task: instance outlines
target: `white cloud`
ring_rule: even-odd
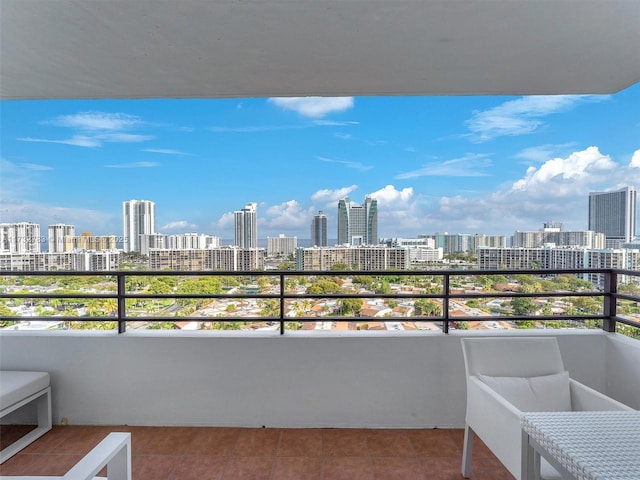
[[[491,167],[492,163],[489,154],[468,154],[463,157],[447,160],[443,162],[426,164],[421,168],[396,175],[395,179],[407,179],[426,176],[474,177],[489,175],[481,170]]]
[[[333,202],[337,204],[338,200],[346,196],[347,196],[359,187],[355,184],[350,186],[340,188],[335,190],[325,189],[320,190],[311,195],[311,199],[317,202],[322,203],[329,202]]]
[[[265,216],[263,225],[271,229],[292,230],[296,230],[305,229],[309,227],[313,214],[313,209],[306,209],[299,203],[295,200],[290,200],[280,204],[268,207],[265,212]]]
[[[105,168],[119,168],[123,169],[134,168],[151,168],[160,166],[160,164],[156,162],[151,162],[139,161],[141,162],[136,162],[120,164],[112,164],[104,165]]]
[[[217,133],[243,133],[266,132],[286,130],[310,128],[312,125],[252,125],[248,126],[233,127],[219,126],[213,126],[208,129]]]
[[[191,154],[176,150],[170,149],[160,149],[149,148],[145,149],[142,149],[142,151],[152,153],[156,153],[170,155],[189,156],[193,154]]]
[[[148,141],[154,139],[153,136],[119,133],[117,134],[101,134],[92,136],[84,135],[75,135],[68,139],[57,140],[25,137],[19,138],[16,140],[27,142],[52,143],[91,148],[99,147],[106,143],[134,143]]]
[[[632,157],[630,163],[630,167],[635,168],[640,168],[640,149],[637,149],[632,155]]]
[[[598,148],[593,146],[581,151],[573,153],[566,158],[556,158],[549,160],[538,168],[528,167],[525,177],[513,183],[512,191],[525,191],[537,197],[544,196],[562,197],[573,192],[577,189],[588,187],[589,185],[601,182],[604,176],[608,176],[618,166],[609,156],[601,154]]]
[[[308,117],[317,118],[323,117],[330,113],[341,112],[352,108],[354,104],[353,97],[284,97],[282,98],[270,98],[268,101],[286,110],[291,110],[296,112],[301,115]]]
[[[40,224],[42,232],[46,235],[47,225],[58,222],[81,226],[83,231],[90,231],[97,235],[115,234],[121,231],[121,219],[112,214],[97,210],[78,208],[71,208],[10,198],[2,198],[2,206],[0,210],[0,222],[18,222],[27,221]]]
[[[420,232],[419,230],[422,218],[424,214],[420,213],[422,198],[415,194],[412,187],[408,187],[401,190],[396,189],[394,185],[387,185],[381,189],[372,192],[366,195],[378,200],[378,223],[380,236],[390,235],[397,236],[407,235],[416,236]]]
[[[412,187],[408,187],[398,191],[393,185],[387,185],[381,189],[367,195],[377,200],[379,205],[385,207],[397,204],[401,204],[405,205],[412,200],[414,192]]]
[[[29,137],[21,137],[16,140],[26,142],[51,143],[85,147],[89,148],[98,147],[102,145],[102,141],[95,137],[90,137],[83,135],[75,135],[68,139],[56,140],[35,138]]]
[[[523,160],[527,163],[532,163],[539,164],[545,162],[554,155],[554,152],[563,151],[573,147],[573,144],[568,143],[566,144],[548,144],[525,148],[517,153],[514,157]]]
[[[234,212],[227,212],[220,217],[216,223],[217,230],[223,231],[229,229],[233,231],[234,223]]]
[[[148,141],[154,139],[155,137],[147,135],[132,134],[124,133],[114,133],[110,134],[104,134],[93,137],[96,139],[103,142],[116,143],[135,143],[139,142]]]
[[[334,136],[339,139],[344,140],[350,140],[354,138],[352,134],[339,133],[335,133]]]
[[[113,113],[97,112],[81,112],[76,114],[59,116],[45,123],[62,127],[73,128],[83,130],[123,130],[142,123],[138,117],[132,115],[121,113]]]
[[[35,171],[46,171],[53,170],[53,167],[45,165],[29,163],[23,163],[19,165],[26,170]]]
[[[169,223],[165,225],[160,228],[161,231],[173,231],[180,230],[184,231],[187,230],[192,231],[198,228],[198,226],[185,220],[178,221],[174,221]]]
[[[474,112],[472,117],[466,122],[473,141],[484,142],[500,136],[510,136],[528,134],[533,132],[540,128],[544,123],[542,119],[549,115],[570,110],[580,103],[609,100],[610,96],[606,95],[558,95],[554,96],[529,96],[509,101],[488,110]]]
[[[604,191],[623,187],[640,185],[640,171],[632,167],[632,163],[624,165],[613,161],[609,156],[601,153],[598,148],[592,146],[580,151],[576,151],[564,158],[549,159],[539,167],[529,167],[523,177],[500,188],[496,192],[479,197],[442,197],[436,207],[427,209],[423,218],[423,226],[429,226],[429,232],[444,229],[454,233],[496,233],[509,234],[516,230],[537,230],[546,220],[556,220],[564,222],[566,230],[585,230],[588,223],[588,195],[590,191]]]
[[[48,143],[69,145],[90,148],[100,147],[105,143],[134,143],[152,140],[154,136],[127,133],[126,130],[144,124],[138,117],[122,113],[82,112],[77,114],[60,116],[42,123],[59,127],[69,128],[79,131],[69,138],[57,139],[52,139],[25,137],[18,138],[19,141]]]
[[[341,164],[349,168],[358,170],[363,172],[370,170],[374,167],[372,166],[363,164],[359,162],[355,162],[342,160],[338,160],[325,157],[317,156],[316,159],[326,163],[332,163]]]

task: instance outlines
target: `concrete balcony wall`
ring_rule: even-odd
[[[548,331],[542,331],[430,334],[355,333],[351,335],[295,333],[284,335],[198,332],[190,334],[171,332],[130,332],[120,335],[108,332],[3,332],[0,338],[0,365],[2,369],[50,371],[52,380],[54,422],[59,423],[64,417],[72,424],[185,425],[299,427],[375,427],[398,428],[425,427],[463,427],[466,406],[465,379],[460,338],[466,335],[554,335],[558,337],[565,365],[573,377],[636,408],[640,408],[640,342],[599,331]]]

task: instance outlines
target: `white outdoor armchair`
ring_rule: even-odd
[[[106,465],[107,480],[131,480],[131,434],[124,432],[111,432],[63,476],[0,476],[0,480],[91,480],[106,477],[95,477]]]
[[[471,475],[472,451],[474,434],[480,438],[517,480],[521,479],[522,445],[522,434],[520,422],[521,413],[525,411],[539,411],[632,410],[631,408],[604,395],[570,378],[565,370],[557,341],[554,337],[525,337],[509,338],[484,337],[480,338],[462,338],[462,344],[467,380],[467,406],[462,465],[462,476],[468,479]],[[549,464],[541,460],[541,478],[546,479],[562,478]]]

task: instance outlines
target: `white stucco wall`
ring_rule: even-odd
[[[130,332],[121,335],[101,332],[11,332],[0,335],[0,368],[7,370],[43,370],[51,372],[54,422],[59,423],[63,417],[73,424],[184,425],[302,427],[368,427],[372,428],[463,427],[466,407],[465,379],[460,337],[481,333],[377,334],[358,332],[352,335],[293,333],[282,336],[275,334],[235,334],[211,332]],[[640,343],[620,341],[601,331],[574,332],[535,331],[514,333],[518,335],[554,335],[558,337],[565,365],[574,378],[621,400],[640,399],[640,379],[637,375]],[[630,368],[629,361],[633,361],[635,385],[623,381]]]

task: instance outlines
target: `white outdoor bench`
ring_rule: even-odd
[[[51,398],[50,377],[47,372],[15,371],[0,371],[0,419],[33,401],[37,401],[37,427],[0,451],[0,463],[4,462],[51,429],[52,425]]]
[[[132,476],[131,463],[131,434],[124,432],[111,432],[104,439],[77,463],[63,476],[0,476],[0,480],[90,480],[106,478],[108,480],[131,480]],[[106,466],[107,477],[97,477],[95,476]]]

